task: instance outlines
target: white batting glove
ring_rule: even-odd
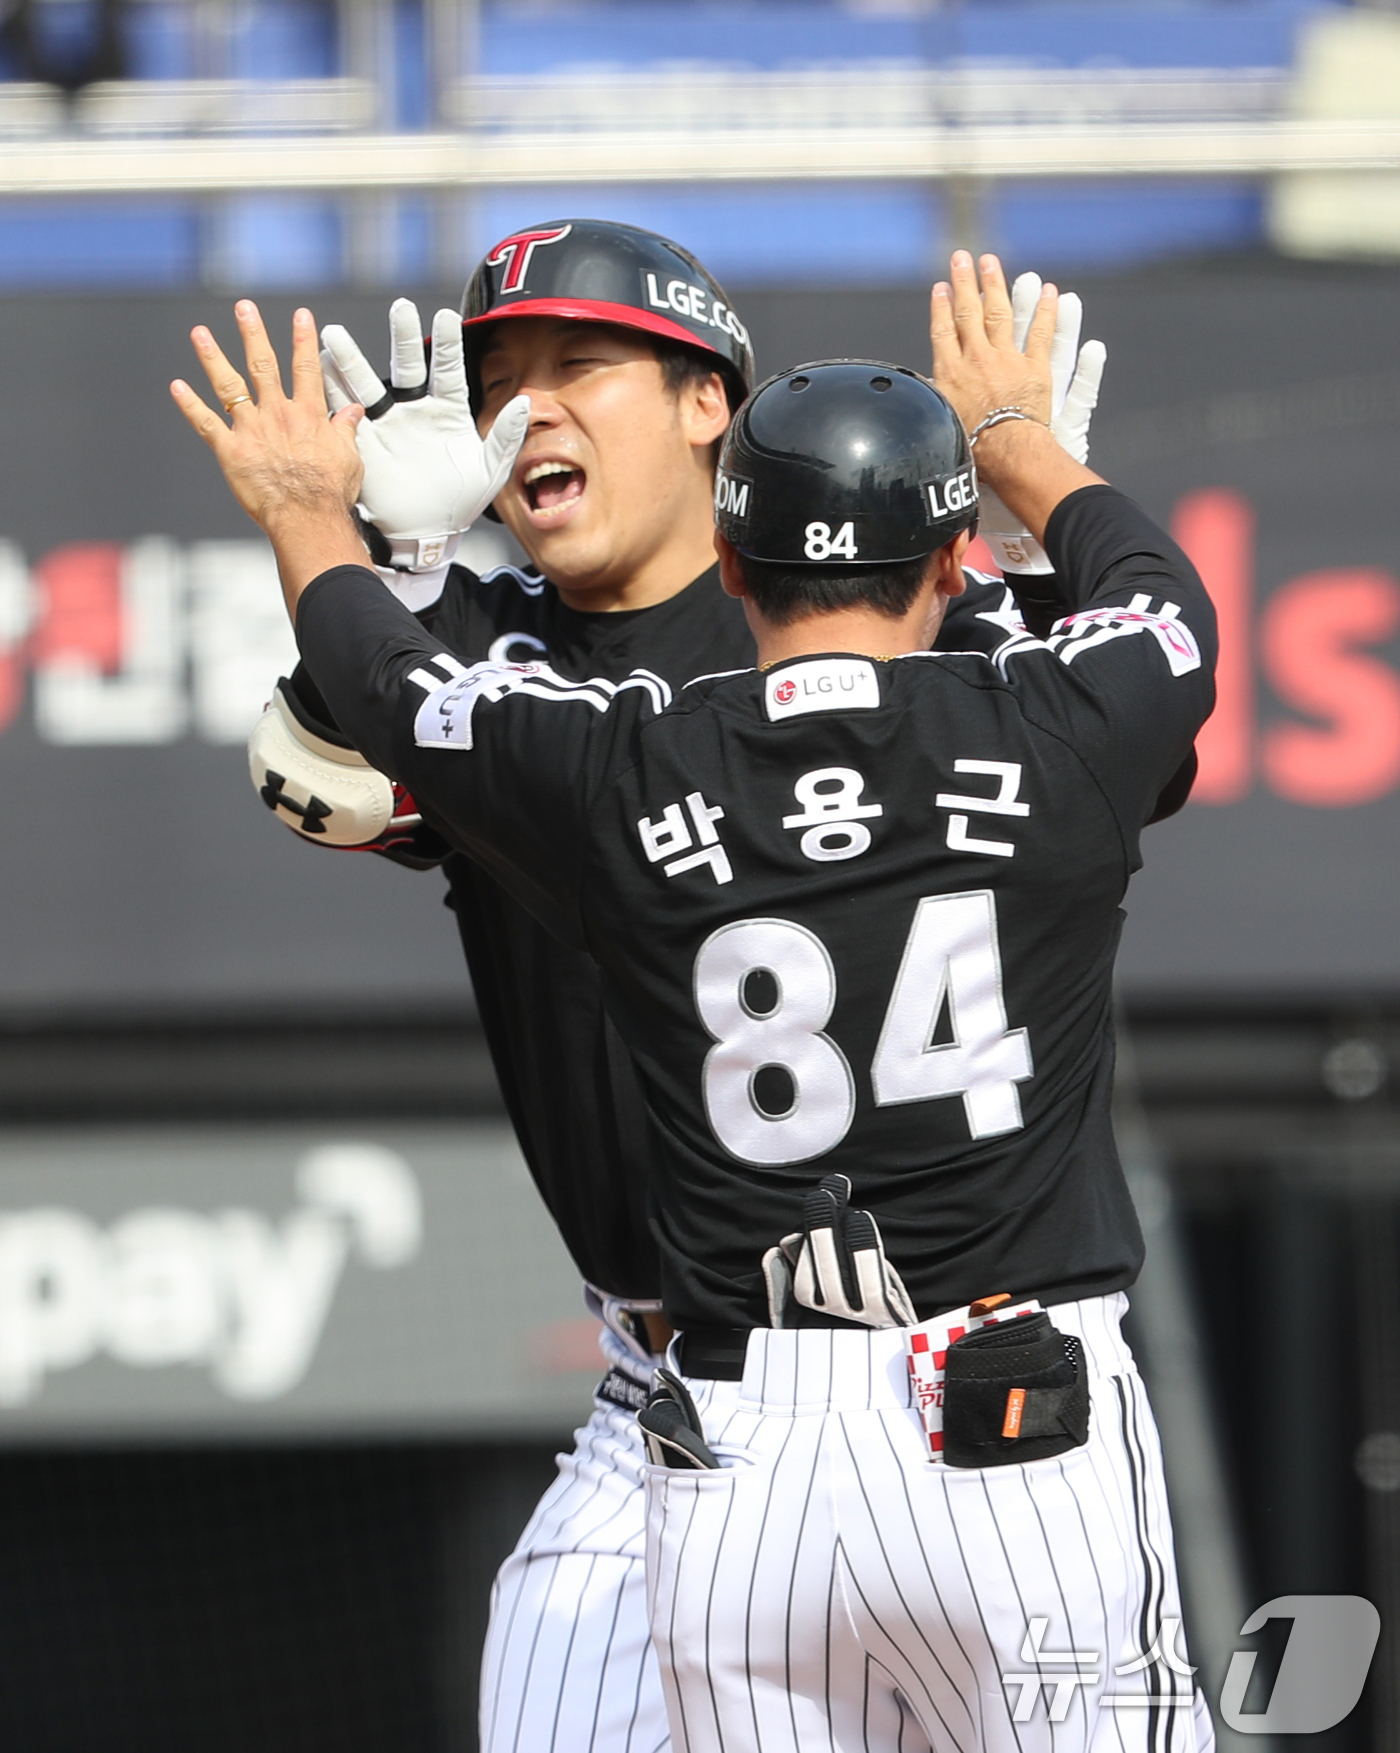
[[[528,430],[530,398],[518,395],[501,410],[484,440],[479,436],[471,409],[464,362],[461,318],[452,310],[439,310],[433,321],[431,373],[426,360],[418,308],[409,299],[397,299],[390,308],[391,384],[386,387],[346,328],[332,324],[321,330],[323,374],[330,411],[358,402],[368,411],[355,436],[365,471],[359,510],[389,542],[394,570],[419,575],[445,575],[461,537],[499,493],[509,476]]]
[[[831,1316],[875,1328],[915,1325],[918,1318],[901,1277],[885,1256],[879,1225],[868,1211],[850,1205],[851,1180],[843,1174],[826,1176],[804,1199],[804,1230],[786,1236],[764,1255],[762,1265],[767,1291],[771,1324],[778,1329],[792,1324],[793,1303]]]
[[[1083,305],[1077,294],[1060,295],[1051,352],[1052,390],[1051,430],[1063,449],[1079,464],[1087,461],[1089,423],[1095,406],[1106,361],[1106,347],[1096,340],[1079,345]],[[1054,570],[1044,550],[996,494],[984,488],[979,493],[979,531],[1005,573],[1048,574]],[[1029,327],[1041,294],[1042,280],[1036,273],[1022,273],[1012,288],[1013,332],[1016,347],[1023,352]]]

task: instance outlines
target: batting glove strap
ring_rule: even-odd
[[[456,555],[462,532],[456,531],[427,537],[387,537],[390,555],[389,565],[395,571],[427,575],[441,574],[445,578],[446,570]]]
[[[1046,552],[994,492],[979,483],[978,531],[1005,575],[1043,575],[1052,573],[1054,568]]]

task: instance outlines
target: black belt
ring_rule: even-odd
[[[678,1334],[681,1375],[699,1379],[738,1381],[742,1379],[748,1339],[754,1328],[691,1327]],[[836,1330],[869,1334],[872,1330],[864,1324],[802,1308],[794,1325],[801,1329]]]
[[[679,1337],[679,1354],[680,1372],[684,1377],[724,1381],[742,1380],[748,1339],[754,1329],[742,1328],[697,1327],[686,1329]]]

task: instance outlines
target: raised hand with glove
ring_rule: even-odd
[[[1081,299],[1074,293],[1061,293],[1058,303],[1050,359],[1052,384],[1049,428],[1061,446],[1077,463],[1087,463],[1089,423],[1097,401],[1106,360],[1104,343],[1094,340],[1079,345],[1083,314]],[[1052,574],[1053,568],[1043,548],[991,488],[982,483],[979,495],[979,532],[1008,578]],[[1016,349],[1024,353],[1028,331],[1042,293],[1042,279],[1036,273],[1022,273],[1012,286],[1012,323]]]
[[[471,406],[465,369],[461,318],[453,310],[439,310],[433,321],[430,363],[416,305],[401,297],[390,308],[391,353],[390,384],[386,386],[345,327],[330,324],[321,331],[321,365],[331,411],[359,402],[367,412],[355,435],[365,472],[358,510],[387,543],[389,560],[380,573],[411,610],[425,608],[439,596],[461,535],[479,518],[506,483],[529,427],[530,398],[518,395],[503,407],[484,439],[478,432]]]

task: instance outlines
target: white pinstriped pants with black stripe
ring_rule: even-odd
[[[671,1746],[659,1671],[650,1640],[644,1570],[645,1536],[644,1447],[632,1412],[597,1400],[593,1415],[576,1433],[573,1452],[558,1457],[559,1473],[496,1579],[481,1675],[480,1742],[482,1753],[660,1753]],[[653,1363],[622,1332],[605,1327],[599,1342],[605,1361],[645,1389],[651,1385]],[[927,1744],[897,1699],[880,1700],[886,1725],[898,1736],[901,1753],[928,1753]],[[588,1304],[605,1322],[617,1312],[594,1294]]]
[[[688,1381],[721,1471],[683,1471],[647,1466],[649,1610],[678,1753],[902,1753],[910,1744],[889,1716],[891,1700],[903,1700],[936,1753],[1206,1753],[1215,1742],[1205,1702],[1189,1677],[1161,1658],[1158,1633],[1181,1613],[1157,1433],[1140,1379],[1118,1327],[1127,1301],[1116,1295],[1050,1309],[1056,1327],[1083,1338],[1091,1383],[1090,1441],[1056,1459],[970,1471],[932,1462],[912,1400],[901,1332],[757,1331],[750,1339],[743,1382]],[[1030,1621],[1043,1621],[1039,1661],[1025,1656]],[[1003,1676],[1030,1673],[1030,1685]]]
[[[659,1753],[671,1745],[657,1664],[650,1646],[644,1573],[645,1515],[643,1476],[644,1451],[633,1412],[596,1399],[593,1414],[576,1433],[574,1450],[558,1457],[559,1473],[495,1580],[481,1675],[480,1738],[481,1753]],[[650,1388],[653,1363],[625,1335],[605,1327],[599,1340],[605,1361],[643,1388]],[[589,1300],[596,1314],[607,1315],[596,1299]]]

